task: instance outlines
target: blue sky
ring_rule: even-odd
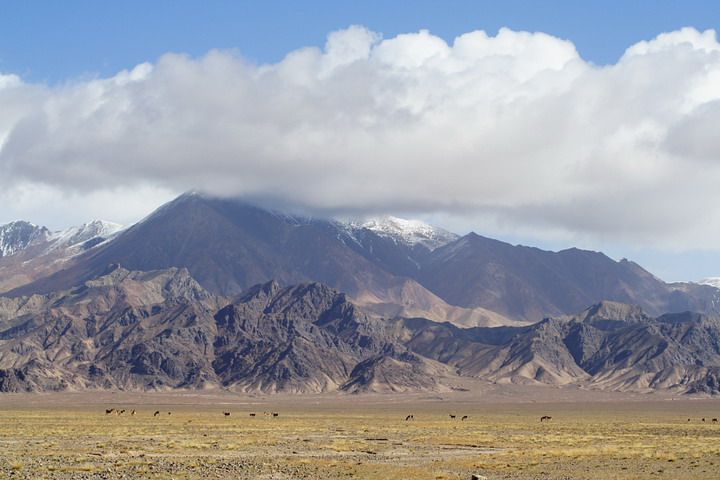
[[[407,1],[350,0],[318,1],[206,1],[166,0],[144,1],[52,1],[4,0],[0,23],[0,72],[12,72],[34,82],[54,83],[84,75],[107,76],[170,52],[180,52],[199,57],[211,49],[238,49],[244,56],[261,63],[278,61],[289,51],[308,45],[323,46],[328,32],[359,23],[388,37],[425,28],[449,42],[460,34],[479,29],[494,33],[503,26],[517,30],[540,31],[573,41],[583,58],[597,64],[614,63],[629,45],[688,25],[703,30],[720,26],[720,1],[700,1],[635,0],[577,1],[568,0],[438,1],[419,0]]]
[[[720,144],[714,131],[720,116],[720,43],[704,30],[720,27],[720,2],[714,1],[321,1],[40,1],[0,0],[0,223],[21,218],[58,229],[97,217],[129,224],[184,190],[210,185],[226,194],[245,194],[326,213],[340,210],[343,215],[388,213],[423,218],[462,233],[470,232],[554,250],[577,246],[635,260],[665,280],[691,280],[720,274],[720,199]],[[468,44],[503,49],[504,60],[475,57],[451,43],[463,34]],[[484,97],[446,73],[461,65],[465,76],[488,91]],[[426,62],[425,53],[435,48],[446,62]],[[485,30],[490,38],[466,37],[475,30]],[[117,73],[145,62],[150,64],[125,75]],[[524,36],[521,31],[542,32],[552,37]],[[635,44],[633,55],[624,63],[618,60]],[[435,93],[447,90],[447,97],[435,105]],[[411,171],[415,180],[399,188]],[[516,31],[500,38],[501,27]],[[431,33],[406,36],[426,28]]]

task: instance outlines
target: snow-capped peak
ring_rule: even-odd
[[[32,245],[40,242],[46,239],[50,232],[44,227],[40,227],[29,222],[23,221],[16,221],[0,226],[0,257],[10,256]]]
[[[698,283],[702,285],[707,285],[715,287],[720,289],[720,277],[709,277],[699,281]]]
[[[429,225],[421,221],[404,219],[392,216],[382,216],[384,217],[373,218],[362,221],[355,221],[350,223],[349,227],[353,230],[367,229],[382,237],[391,238],[410,246],[422,245],[432,250],[448,243],[458,238],[458,236],[443,229]]]
[[[64,230],[52,233],[49,239],[52,243],[50,249],[67,248],[83,244],[94,239],[107,239],[123,229],[122,225],[111,222],[100,220],[94,220],[78,226],[68,228]]]
[[[41,246],[42,250],[34,253],[38,255],[43,255],[51,252],[62,251],[64,256],[73,256],[81,251],[96,245],[114,236],[124,228],[120,224],[105,221],[95,220],[75,227],[71,227],[61,231],[51,232],[45,227],[41,227],[25,221],[18,221],[0,226],[0,257],[5,257],[17,254],[35,245]]]

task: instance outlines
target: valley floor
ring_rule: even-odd
[[[642,478],[693,479],[720,478],[720,424],[711,421],[720,417],[720,400],[679,398],[669,396],[616,394],[559,389],[521,387],[482,393],[456,392],[451,394],[371,395],[240,396],[224,393],[195,393],[149,394],[105,393],[0,395],[0,478],[114,479],[121,478],[360,479],[469,479],[472,473],[492,479],[638,479]],[[104,414],[108,408],[125,409],[124,415]],[[539,422],[542,415],[552,416],[552,421]],[[277,418],[263,413],[278,412]],[[414,420],[404,421],[412,413]]]

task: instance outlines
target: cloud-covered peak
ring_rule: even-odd
[[[543,34],[502,29],[494,36],[481,31],[465,33],[449,43],[425,30],[386,38],[359,25],[329,34],[325,48],[305,48],[290,52],[279,63],[255,65],[232,51],[212,51],[198,59],[174,53],[108,78],[83,79],[56,86],[28,84],[11,74],[0,77],[0,196],[7,215],[26,217],[42,198],[62,212],[76,212],[81,219],[99,216],[97,198],[120,213],[110,216],[126,222],[145,214],[172,195],[193,188],[221,195],[241,195],[311,212],[360,216],[401,211],[414,215],[447,215],[465,219],[467,229],[504,230],[526,236],[607,239],[664,246],[716,248],[720,227],[720,212],[707,206],[719,203],[720,147],[714,130],[720,115],[720,48],[714,31],[681,30],[630,46],[618,64],[599,67],[584,61],[570,41]]]

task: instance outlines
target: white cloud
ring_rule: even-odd
[[[60,230],[73,225],[79,225],[92,219],[110,220],[125,225],[130,225],[149,214],[158,206],[173,199],[177,195],[173,192],[153,186],[140,184],[129,187],[122,187],[83,192],[69,192],[53,187],[23,183],[0,192],[0,225],[16,219],[25,219],[53,230]]]
[[[198,59],[172,54],[111,77],[77,81],[54,87],[28,84],[11,75],[0,76],[0,184],[8,191],[34,188],[73,198],[88,196],[110,203],[140,185],[157,192],[157,199],[192,188],[228,195],[245,195],[316,211],[360,213],[398,212],[464,218],[482,232],[484,227],[539,237],[596,238],[688,248],[713,247],[720,232],[720,214],[713,213],[720,200],[720,144],[714,131],[720,116],[720,46],[713,31],[686,29],[633,45],[616,64],[600,68],[582,60],[571,42],[540,33],[515,32],[504,28],[494,37],[480,31],[464,34],[450,44],[426,31],[387,38],[358,26],[330,34],[324,49],[306,48],[291,52],[278,64],[254,65],[233,52],[213,51]]]

